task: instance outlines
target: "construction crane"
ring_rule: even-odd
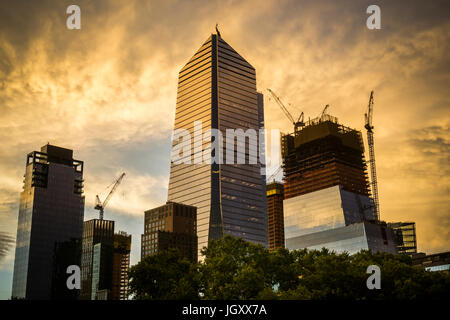
[[[371,91],[368,107],[367,113],[365,113],[365,127],[367,131],[367,136],[369,151],[369,159],[371,174],[371,186],[374,204],[374,212],[376,220],[380,219],[379,201],[378,194],[378,190],[376,173],[376,169],[375,160],[373,131],[374,127],[372,123],[374,100],[373,96],[375,91]]]
[[[325,115],[327,110],[328,110],[329,106],[328,103],[324,108],[319,119],[322,120],[324,116]]]
[[[291,122],[292,122],[294,126],[294,130],[296,133],[299,129],[301,127],[305,125],[304,120],[304,114],[302,111],[296,122],[291,114],[284,105],[281,100],[271,89],[267,89],[271,94],[284,113]]]
[[[280,165],[275,172],[267,178],[267,181],[271,182],[270,181],[275,179],[275,178],[282,169],[282,168]]]
[[[104,209],[108,203],[111,198],[113,194],[116,190],[125,175],[125,173],[122,173],[119,178],[115,181],[113,186],[111,190],[103,202],[102,203],[98,195],[96,195],[96,198],[95,205],[94,209],[99,210],[99,216],[100,220],[103,220]]]

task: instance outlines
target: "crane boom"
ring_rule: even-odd
[[[293,117],[284,105],[281,100],[271,89],[267,89],[271,94],[282,110],[291,122],[295,125],[295,121]]]
[[[372,193],[374,204],[374,212],[376,220],[380,220],[380,213],[379,204],[378,189],[376,171],[375,157],[374,146],[374,133],[373,131],[374,127],[372,124],[373,111],[374,101],[373,95],[375,91],[371,91],[368,107],[367,113],[365,115],[365,127],[367,131],[367,136],[369,151],[369,161],[371,173],[371,185]]]
[[[99,210],[99,214],[100,220],[103,220],[103,217],[104,209],[108,203],[114,193],[125,175],[125,173],[122,173],[118,179],[115,182],[111,190],[103,202],[103,204],[101,201],[98,195],[96,195],[96,202],[95,209],[98,210]]]
[[[304,116],[303,111],[300,115],[297,121],[296,122],[294,118],[284,105],[280,98],[270,89],[268,88],[267,90],[269,91],[288,119],[292,122],[294,126],[294,130],[297,131],[299,127],[304,126],[304,124],[303,120]]]
[[[267,181],[271,182],[269,181],[274,180],[277,175],[282,169],[282,168],[280,165],[275,172],[268,177]]]
[[[324,108],[321,114],[320,119],[321,121],[323,119],[324,115],[325,115],[327,110],[328,110],[329,106],[328,103]]]

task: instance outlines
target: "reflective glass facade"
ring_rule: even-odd
[[[69,293],[63,277],[55,277],[55,272],[59,273],[70,265],[75,264],[80,265],[79,245],[75,244],[81,240],[84,211],[83,180],[83,162],[72,159],[73,150],[47,145],[41,148],[41,152],[34,151],[27,156],[23,190],[20,195],[20,201],[13,280],[12,297],[31,299],[46,299],[62,297],[74,298],[73,292]],[[62,284],[56,282],[64,280]],[[71,254],[67,251],[74,250]]]
[[[284,208],[284,215],[285,235],[286,239],[320,231],[346,226],[342,209],[342,204],[338,185],[337,186],[317,191],[304,195],[284,200],[283,204]]]
[[[81,284],[80,299],[89,300],[96,296],[93,292],[100,290],[111,290],[112,282],[112,269],[113,265],[112,261],[113,257],[114,235],[114,228],[115,222],[111,220],[92,219],[84,222],[83,226],[82,249],[81,272]],[[97,244],[102,244],[98,246],[99,254],[96,261],[108,261],[101,265],[100,273],[97,274],[98,279],[94,282],[99,284],[98,288],[95,291],[92,287],[93,283],[94,261],[95,253],[94,249]]]
[[[283,200],[286,249],[299,249],[303,248],[314,249],[320,249],[324,247],[337,252],[347,251],[352,254],[362,250],[380,251],[397,253],[394,231],[389,227],[373,220],[373,211],[371,205],[371,199],[367,196],[358,194],[344,190],[342,186],[335,186]]]
[[[92,273],[91,296],[91,300],[105,300],[111,297],[110,296],[112,286],[112,277],[113,255],[113,248],[110,244],[98,243],[93,246]],[[106,297],[104,296],[106,292]]]
[[[371,199],[367,196],[361,195],[343,190],[340,185],[309,193],[284,200],[283,204],[284,208],[284,217],[285,235],[286,239],[325,230],[337,228],[354,223],[363,221],[364,219],[370,220],[374,212],[370,209]]]
[[[211,153],[210,141],[204,139],[201,148],[195,148],[192,142],[192,164],[171,164],[168,200],[197,207],[197,230],[199,251],[207,245],[209,239],[216,239],[228,234],[267,246],[267,225],[265,191],[265,181],[261,176],[261,164],[249,164],[249,147],[258,148],[257,143],[247,139],[244,153],[237,150],[235,141],[234,155],[236,163],[238,158],[247,159],[246,164],[194,164],[205,153]],[[175,129],[188,129],[193,141],[196,135],[204,134],[209,129],[219,129],[223,134],[223,145],[226,146],[226,129],[254,129],[257,133],[263,124],[263,116],[262,95],[257,94],[255,69],[218,35],[211,35],[179,73],[177,101],[175,120]],[[202,131],[194,132],[194,121],[202,121]],[[224,151],[224,163],[226,159]]]
[[[361,250],[369,250],[373,252],[382,252],[397,253],[394,234],[392,229],[382,224],[370,222],[355,223],[350,225],[312,233],[286,239],[286,248],[292,250],[301,249],[306,248],[310,250],[318,250],[325,248],[338,253],[347,252],[353,254]]]

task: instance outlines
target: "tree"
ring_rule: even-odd
[[[131,268],[129,272],[130,284],[129,282],[130,294],[136,299],[141,300],[145,299],[160,300],[189,299],[192,300],[199,299],[199,275],[196,264],[193,264],[186,259],[182,259],[178,251],[174,249],[170,249],[147,257]]]
[[[269,254],[268,250],[261,245],[257,245],[247,242],[242,239],[226,235],[223,239],[210,241],[208,247],[203,249],[202,253],[205,257],[204,262],[200,265],[200,269],[202,282],[202,292],[205,299],[223,299],[227,300],[244,299],[256,299],[261,292],[265,289],[270,288],[272,281],[272,277],[270,273]]]
[[[229,300],[250,299],[315,299],[347,299],[358,300],[381,299],[415,299],[419,298],[444,299],[450,298],[450,273],[429,272],[413,265],[410,256],[362,251],[353,255],[346,253],[335,253],[324,248],[320,250],[299,250],[289,251],[285,249],[270,251],[261,246],[227,235],[221,239],[210,241],[209,246],[201,251],[205,258],[203,262],[196,264],[180,258],[176,251],[164,252],[144,259],[130,270],[130,288],[136,299],[211,299]],[[377,265],[381,271],[381,289],[368,290],[366,283],[368,277],[367,268],[371,265]]]

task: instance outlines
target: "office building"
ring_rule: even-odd
[[[67,285],[67,280],[69,276],[67,272],[67,267],[71,265],[80,266],[81,258],[81,248],[82,240],[77,238],[78,239],[72,239],[68,241],[60,242],[56,243],[53,258],[54,259],[52,275],[52,285],[51,300],[74,300],[78,299],[80,293],[79,289],[68,290]]]
[[[250,147],[263,153],[263,146],[250,139],[245,139],[245,151],[238,150],[236,138],[232,143],[235,160],[227,158],[225,150],[222,155],[222,163],[207,163],[208,158],[219,159],[221,153],[211,148],[212,135],[208,130],[217,128],[223,135],[223,146],[226,146],[226,129],[256,130],[256,135],[264,123],[262,97],[256,88],[256,71],[251,65],[217,34],[212,34],[179,72],[177,99],[174,129],[183,129],[188,131],[193,141],[197,137],[203,138],[198,146],[193,142],[192,154],[185,157],[188,161],[181,163],[172,161],[167,200],[197,207],[197,217],[198,251],[207,246],[209,239],[218,239],[228,234],[267,246],[267,227],[266,204],[264,169],[260,161],[250,164]],[[179,142],[174,139],[172,147],[174,152]],[[237,164],[238,159],[245,159],[245,164]]]
[[[113,247],[109,244],[100,242],[93,245],[92,268],[91,297],[91,300],[106,300],[110,299],[112,289],[113,253]]]
[[[295,133],[282,136],[282,151],[284,174],[284,212],[285,244],[287,249],[318,249],[325,247],[340,252],[346,251],[352,253],[363,250],[379,251],[397,253],[393,230],[383,222],[377,221],[373,208],[373,200],[371,199],[364,155],[364,148],[361,132],[339,124],[337,118],[326,114],[309,121]]]
[[[111,300],[128,300],[128,273],[130,265],[131,239],[132,241],[131,236],[125,232],[119,232],[114,235],[113,269],[112,267],[112,283]]]
[[[326,248],[337,253],[347,252],[353,254],[363,250],[369,250],[374,253],[379,252],[385,252],[395,254],[397,253],[396,247],[395,236],[392,229],[387,227],[385,223],[377,221],[365,221],[363,222],[355,223],[345,226],[314,232],[291,238],[286,238],[286,248],[292,250],[298,249],[319,250]]]
[[[411,255],[417,253],[417,244],[415,222],[396,222],[394,223],[388,223],[388,226],[393,229],[396,237],[397,249],[398,253],[402,253]]]
[[[69,265],[79,265],[79,247],[76,243],[82,238],[84,210],[83,179],[83,162],[73,159],[73,150],[47,144],[39,150],[27,154],[23,190],[20,195],[20,201],[14,267],[12,294],[12,298],[31,299],[49,299],[56,297],[71,299],[77,296],[77,291],[68,292],[65,280],[61,275]]]
[[[274,250],[285,247],[284,226],[283,204],[284,196],[283,183],[273,182],[266,185],[266,189],[267,197],[267,205],[268,227],[268,242],[269,250]]]
[[[412,257],[413,261],[413,265],[423,268],[428,271],[434,272],[439,271],[450,273],[450,251],[446,252],[426,255],[425,253],[421,253],[413,254]]]
[[[100,300],[97,296],[97,291],[107,290],[105,294],[102,294],[102,299],[109,296],[109,292],[112,288],[112,270],[113,262],[112,262],[114,246],[114,221],[108,220],[93,219],[84,222],[82,242],[81,278],[81,286],[80,299],[87,300]]]
[[[145,212],[144,231],[141,240],[141,259],[153,254],[170,249],[178,249],[181,256],[193,262],[197,262],[197,240],[196,224],[197,208],[195,207],[168,201],[165,205],[149,210]]]

